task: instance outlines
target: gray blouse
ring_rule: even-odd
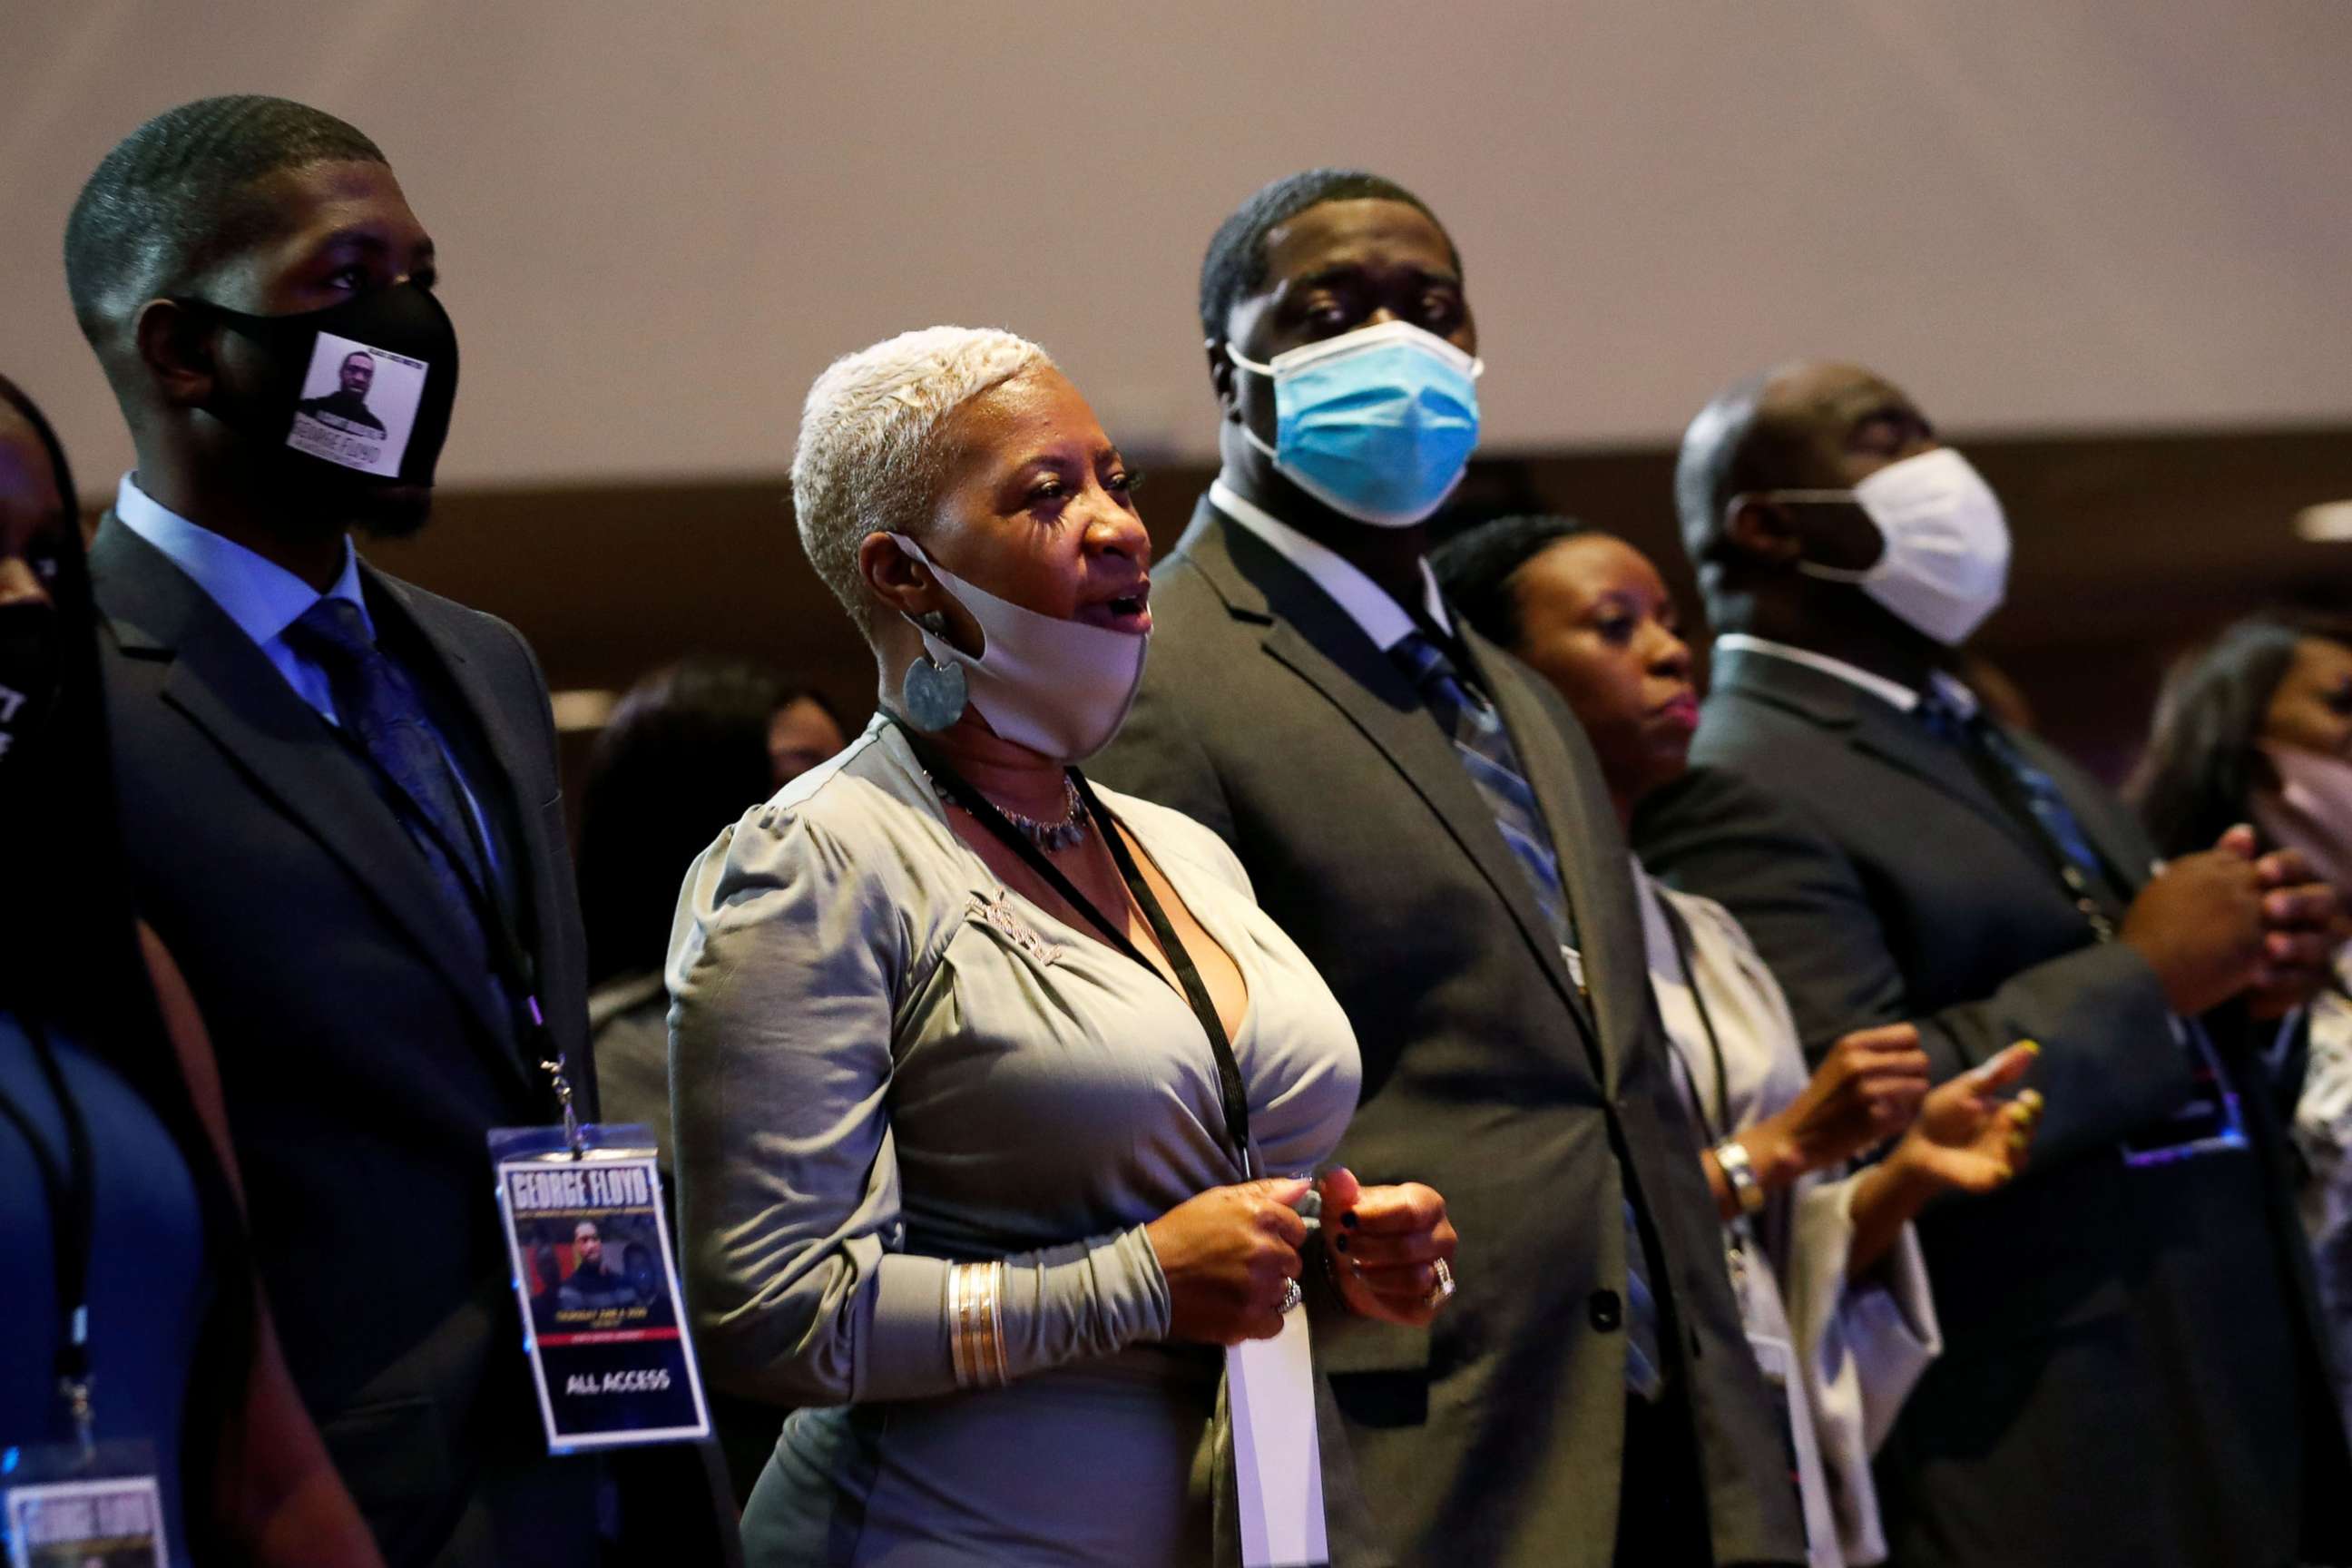
[[[1246,1179],[1225,1137],[1214,1059],[1198,1018],[1163,978],[1007,889],[959,837],[902,735],[880,718],[851,746],[724,832],[689,871],[673,931],[668,973],[677,1177],[696,1335],[715,1383],[736,1393],[801,1406],[925,1398],[954,1392],[944,1291],[950,1262],[1004,1258],[1003,1320],[1012,1377],[1102,1358],[1161,1339],[1170,1321],[1167,1284],[1141,1226],[1202,1190]],[[1251,1134],[1265,1173],[1304,1173],[1329,1156],[1354,1110],[1361,1073],[1354,1037],[1336,1000],[1298,949],[1257,909],[1243,868],[1220,838],[1182,815],[1103,789],[1099,793],[1246,980],[1249,1007],[1233,1045],[1248,1091]]]

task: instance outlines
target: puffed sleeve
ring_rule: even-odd
[[[1850,1211],[1859,1176],[1804,1184],[1796,1192],[1788,1246],[1777,1263],[1799,1363],[1805,1368],[1824,1469],[1842,1482],[1833,1487],[1842,1536],[1858,1560],[1874,1561],[1884,1554],[1869,1483],[1870,1461],[1917,1380],[1943,1348],[1924,1261],[1914,1227],[1906,1223],[1888,1254],[1864,1277],[1853,1277],[1847,1268],[1854,1224]]]
[[[793,808],[772,803],[725,833],[690,870],[673,928],[667,977],[672,995],[670,1058],[683,1252],[699,1352],[717,1386],[778,1404],[825,1405],[938,1395],[956,1390],[947,1323],[948,1261],[906,1254],[898,1164],[888,1115],[895,1018],[946,940],[916,912],[903,861],[885,840],[857,848]],[[1011,1376],[1164,1336],[1170,1313],[1166,1280],[1141,1227],[1008,1258],[1000,1316]]]

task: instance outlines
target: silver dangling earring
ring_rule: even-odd
[[[949,728],[961,718],[968,703],[968,682],[961,665],[937,663],[925,653],[908,668],[902,680],[902,697],[908,721],[922,732],[934,733]]]

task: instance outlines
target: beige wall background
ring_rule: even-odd
[[[66,314],[57,244],[74,191],[109,145],[151,112],[205,92],[264,89],[310,100],[356,121],[383,143],[440,246],[467,368],[444,478],[469,487],[775,476],[786,466],[801,393],[827,358],[895,330],[945,320],[1009,324],[1053,348],[1130,447],[1197,458],[1213,434],[1192,306],[1198,258],[1213,224],[1259,181],[1318,161],[1370,164],[1422,191],[1457,235],[1486,338],[1488,450],[1541,451],[1659,442],[1730,374],[1802,351],[1866,358],[1905,380],[1951,427],[2018,432],[2302,425],[2352,420],[2350,6],[2329,0],[1619,0],[1588,5],[1190,0],[1182,4],[776,4],[770,0],[8,0],[0,59],[0,363],[52,409],[93,491],[128,460],[109,399]]]

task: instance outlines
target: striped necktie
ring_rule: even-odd
[[[1491,704],[1461,679],[1452,660],[1432,637],[1414,630],[1391,648],[1391,656],[1421,693],[1494,816],[1504,840],[1520,864],[1565,953],[1575,952],[1577,941],[1572,914],[1564,889],[1558,858],[1509,735]],[[1663,1390],[1655,1300],[1647,1281],[1648,1264],[1635,1213],[1629,1197],[1623,1204],[1627,1264],[1628,1335],[1626,1378],[1629,1388],[1644,1400],[1654,1401]]]

